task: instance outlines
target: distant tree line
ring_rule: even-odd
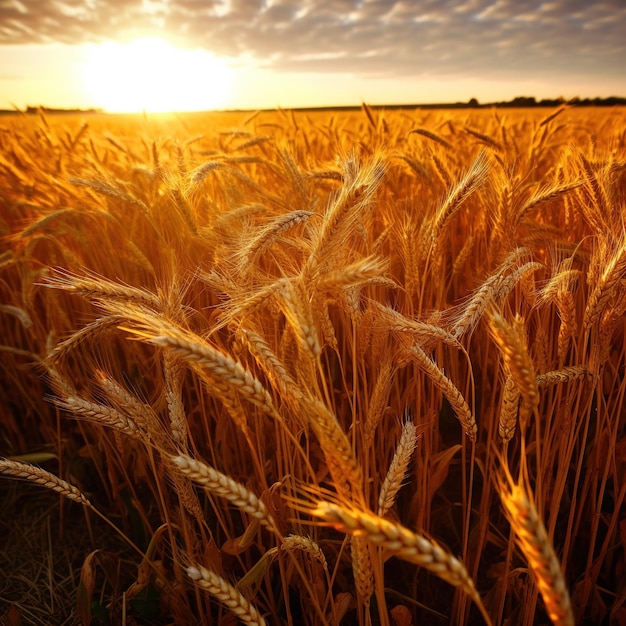
[[[459,102],[451,104],[430,104],[420,105],[421,108],[479,108],[500,107],[521,108],[544,107],[557,107],[561,105],[566,104],[573,106],[626,106],[626,98],[622,97],[613,96],[605,98],[584,98],[576,97],[569,99],[561,97],[553,99],[542,99],[538,100],[534,97],[523,96],[519,96],[507,101],[500,101],[481,104],[476,98],[472,98],[467,102]]]
[[[102,109],[96,108],[81,109],[79,108],[56,108],[41,106],[27,106],[24,112],[27,114],[36,114],[41,111],[47,114],[56,114],[60,113],[65,114],[90,114],[103,113]]]
[[[552,107],[567,104],[574,106],[607,106],[626,105],[626,98],[614,96],[603,98],[583,98],[575,97],[568,100],[563,98],[538,100],[534,97],[527,97],[522,96],[513,98],[511,101],[497,102],[485,106],[514,107]],[[473,106],[480,106],[474,97],[468,103]]]
[[[20,113],[30,115],[38,114],[39,112],[43,112],[45,114],[96,114],[104,112],[99,108],[90,108],[86,109],[74,108],[58,108],[42,106],[28,106],[23,110],[17,108],[11,109],[0,109],[0,114],[11,114]]]

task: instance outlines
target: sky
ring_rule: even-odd
[[[0,0],[0,108],[35,106],[98,108],[109,110],[200,110],[208,108],[258,109],[279,107],[404,104],[467,101],[491,102],[521,96],[554,98],[626,96],[626,0],[601,1],[579,0],[337,0]]]

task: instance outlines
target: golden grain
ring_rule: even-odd
[[[477,605],[489,623],[488,618],[474,584],[463,563],[440,547],[437,543],[400,525],[365,511],[320,501],[311,514],[324,520],[343,532],[360,537],[377,546],[385,548],[399,558],[423,567],[448,583],[463,590]]]
[[[171,463],[183,474],[195,483],[200,485],[208,491],[226,499],[242,510],[271,528],[274,527],[274,521],[263,502],[254,494],[241,484],[210,466],[187,455],[171,456]]]
[[[506,110],[471,107],[445,112],[420,107],[385,111],[365,104],[357,111],[274,111],[162,117],[89,116],[89,122],[51,114],[3,116],[0,122],[0,232],[7,248],[0,253],[0,394],[2,443],[16,456],[4,471],[84,501],[69,485],[33,465],[56,456],[61,472],[109,507],[108,517],[122,515],[151,543],[142,562],[124,561],[97,599],[117,620],[121,589],[128,621],[138,618],[132,596],[149,581],[159,589],[159,621],[215,623],[225,612],[200,592],[203,588],[250,623],[281,622],[384,624],[399,615],[407,624],[435,620],[467,626],[486,616],[476,589],[481,588],[495,624],[544,622],[542,596],[556,622],[571,623],[558,567],[576,584],[575,620],[583,622],[619,611],[619,530],[623,522],[624,320],[626,301],[624,111],[621,107]],[[198,587],[190,591],[172,565],[187,566]],[[527,548],[529,569],[516,566],[515,540]],[[237,586],[195,562],[238,574]],[[521,477],[517,486],[494,465],[495,458]],[[520,586],[534,562],[538,584]],[[426,531],[449,541],[449,551],[426,537]],[[386,563],[395,554],[421,567]],[[136,565],[137,583],[121,583]],[[413,416],[400,432],[397,415]],[[459,443],[458,421],[470,439]],[[492,506],[501,491],[505,510]]]
[[[90,508],[92,505],[85,495],[76,487],[45,470],[39,467],[25,463],[4,458],[0,458],[0,473],[15,478],[31,482],[52,490],[70,499],[78,502]]]
[[[400,489],[405,478],[408,466],[417,444],[417,430],[413,422],[409,420],[403,424],[400,440],[382,485],[378,501],[378,515],[382,517],[386,514],[393,505],[397,494]]]
[[[206,591],[227,607],[242,622],[250,626],[264,626],[266,623],[265,619],[261,616],[255,606],[246,599],[236,588],[231,585],[222,577],[200,565],[191,565],[187,567],[187,575],[200,587]]]
[[[541,593],[551,620],[557,626],[573,626],[575,622],[568,592],[560,565],[542,521],[539,516],[531,496],[524,485],[512,483],[509,479],[509,485],[504,484],[500,485],[500,493],[503,505],[520,546],[534,573],[536,583]]]

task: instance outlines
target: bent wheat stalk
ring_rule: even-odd
[[[522,482],[515,484],[507,469],[505,469],[505,478],[501,480],[499,487],[500,495],[505,512],[517,539],[519,545],[530,565],[550,618],[556,626],[574,626],[574,617],[569,595],[560,565],[543,523],[534,504],[532,496]]]
[[[47,471],[39,467],[25,463],[4,458],[0,458],[0,473],[4,474],[11,477],[27,481],[32,482],[57,492],[69,499],[79,502],[91,509],[93,508],[90,502],[84,494],[76,487]]]
[[[55,475],[37,466],[26,463],[5,458],[0,458],[0,474],[16,479],[34,483],[56,492],[85,506],[107,524],[143,558],[146,554],[129,538],[105,515],[95,508],[89,500],[78,488]]]
[[[492,623],[465,565],[459,560],[447,552],[434,541],[411,531],[405,527],[368,512],[323,501],[311,512],[315,516],[321,518],[342,532],[357,536],[388,550],[401,559],[423,567],[451,585],[459,588],[473,600],[488,625]]]
[[[410,347],[409,355],[414,358],[421,369],[425,371],[435,386],[439,389],[449,402],[470,441],[475,442],[478,429],[476,421],[468,404],[462,395],[460,391],[429,356],[416,344]]]

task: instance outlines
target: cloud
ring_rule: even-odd
[[[593,3],[586,0],[347,0],[212,0],[114,0],[0,0],[0,44],[60,42],[70,44],[160,36],[180,45],[205,48],[223,56],[254,58],[259,64],[279,70],[297,72],[346,72],[411,79],[423,76],[477,76],[494,79],[523,74],[534,77],[577,73],[620,77],[626,53],[626,5],[620,0]]]

